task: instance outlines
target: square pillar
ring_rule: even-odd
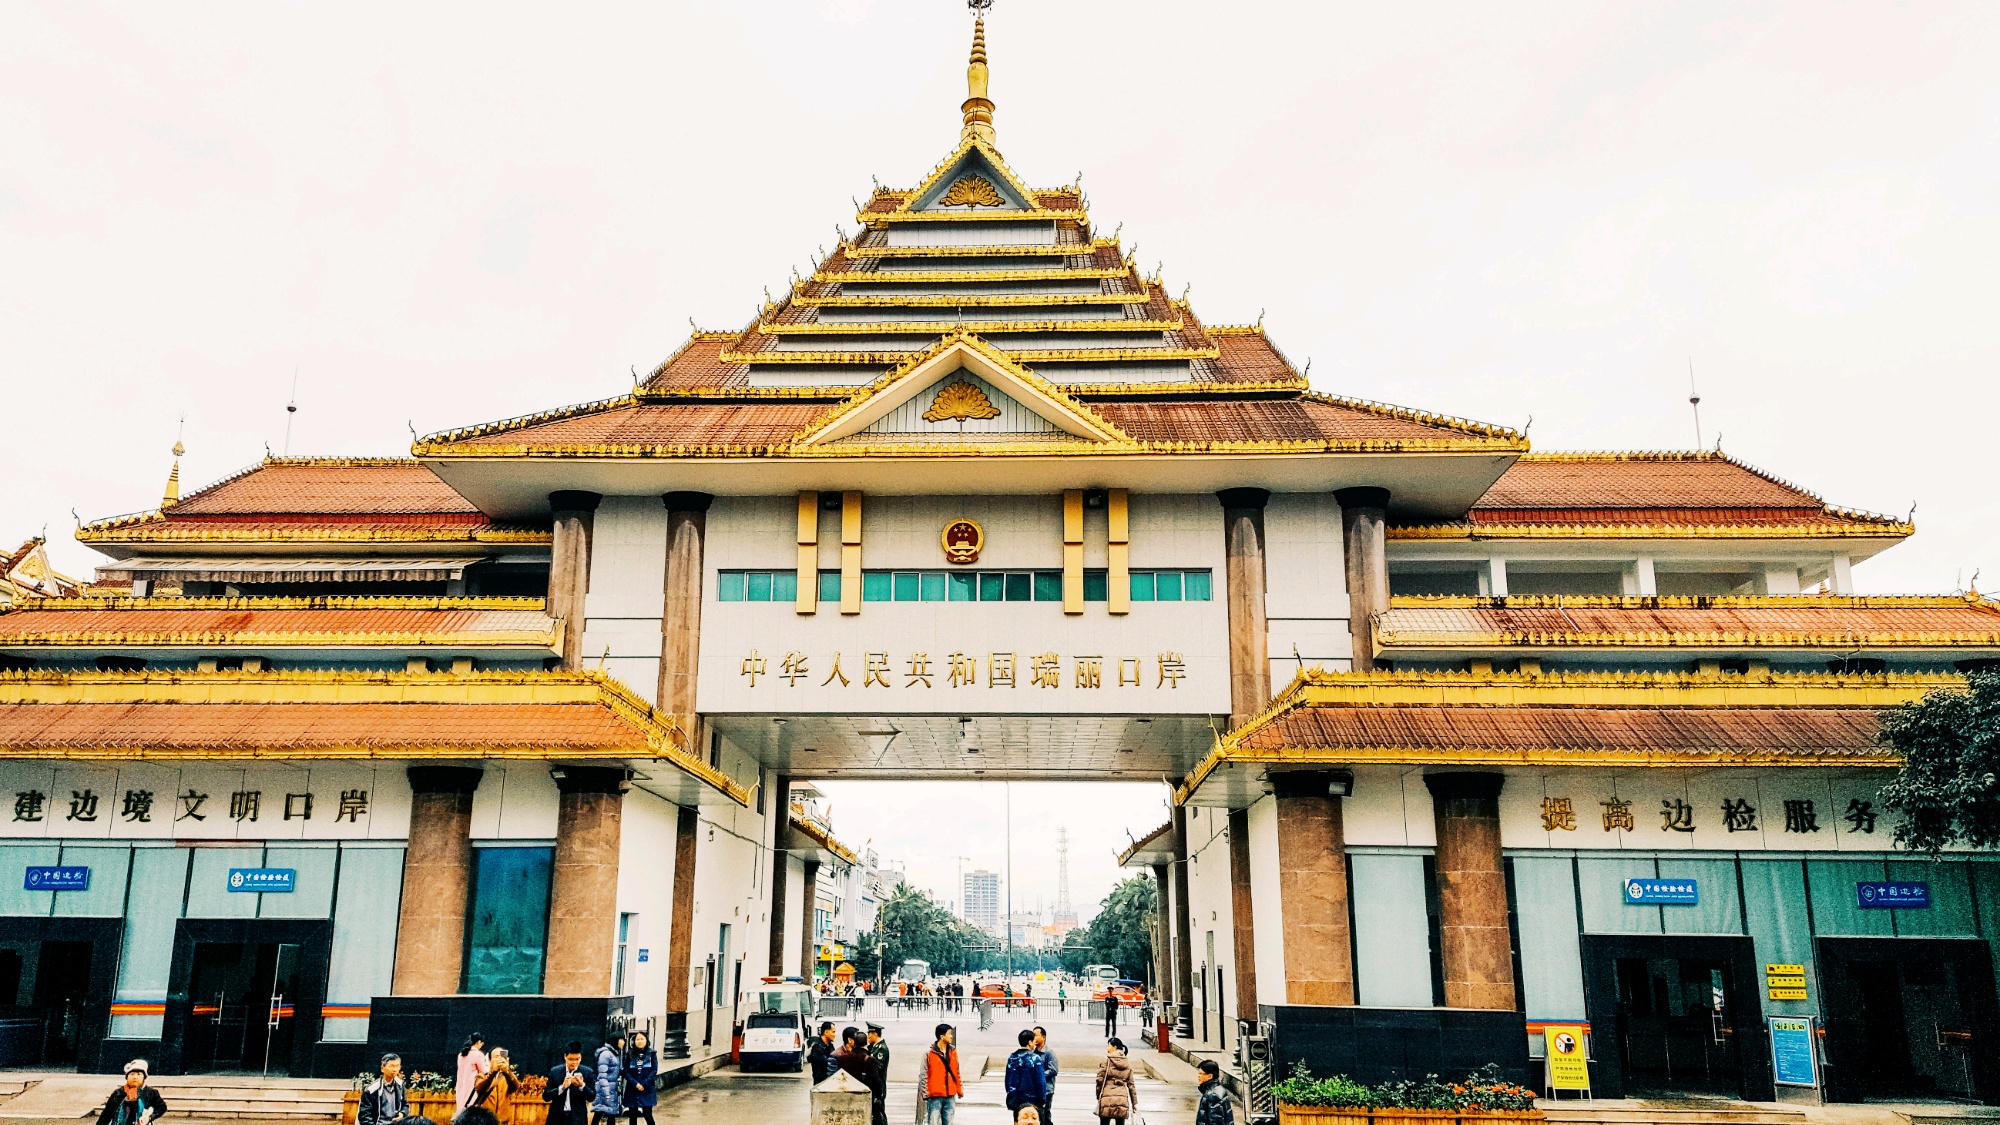
[[[1350,603],[1350,630],[1353,641],[1353,670],[1372,671],[1376,666],[1373,617],[1387,609],[1389,602],[1385,536],[1386,508],[1391,495],[1387,489],[1372,487],[1355,487],[1336,490],[1335,496],[1342,509],[1347,589]]]
[[[1320,770],[1271,773],[1277,815],[1280,904],[1282,917],[1286,1004],[1353,1005],[1355,997],[1347,869],[1341,799],[1329,795],[1330,774]]]
[[[817,947],[815,928],[815,918],[819,861],[810,859],[803,862],[800,892],[801,935],[800,942],[802,976],[808,985],[815,984],[815,975]]]
[[[1264,511],[1271,493],[1260,488],[1233,488],[1219,491],[1216,495],[1223,508],[1225,544],[1225,595],[1228,615],[1232,728],[1243,724],[1268,706],[1271,697],[1268,640]]]
[[[473,796],[484,774],[478,766],[412,766],[407,769],[412,798],[391,992],[396,995],[451,995],[459,992],[463,979],[463,963],[472,856],[470,830]]]
[[[775,824],[772,836],[772,867],[769,885],[771,889],[767,976],[783,977],[785,916],[789,872],[788,855],[783,848],[784,838],[789,829],[789,801],[790,775],[778,774],[774,779],[771,807]]]
[[[618,872],[623,794],[630,785],[625,768],[571,767],[552,769],[559,791],[557,831],[552,870],[544,993],[551,996],[574,997],[607,996],[611,990],[616,938]]]
[[[1189,906],[1188,835],[1186,809],[1177,805],[1172,812],[1174,858],[1172,862],[1173,886],[1172,906],[1174,999],[1176,1012],[1176,1035],[1192,1038],[1193,962]]]
[[[1231,877],[1233,949],[1236,975],[1236,1015],[1239,1019],[1258,1020],[1257,977],[1248,815],[1247,808],[1229,811],[1227,825]]]
[[[695,734],[695,698],[704,578],[703,568],[706,513],[714,498],[708,494],[695,492],[669,492],[661,497],[668,513],[661,652],[657,706],[678,722],[691,747]]]
[[[549,499],[552,515],[552,551],[546,610],[549,616],[563,621],[562,654],[563,667],[572,670],[580,667],[585,619],[585,607],[591,561],[591,547],[594,513],[603,499],[599,493],[575,490],[551,492]]]
[[[698,815],[695,808],[680,807],[677,816],[672,904],[669,925],[666,1010],[661,1046],[662,1058],[681,1059],[689,1057],[687,1034],[695,897]]]
[[[1436,868],[1439,898],[1441,952],[1446,1006],[1505,1010],[1515,1008],[1515,986],[1497,798],[1505,778],[1498,773],[1462,772],[1429,774],[1423,778],[1432,796],[1436,828]]]

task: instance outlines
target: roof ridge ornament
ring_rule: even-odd
[[[984,13],[991,8],[993,0],[967,0],[968,6],[976,14],[974,34],[967,72],[968,96],[961,106],[963,121],[961,141],[978,141],[990,147],[996,146],[995,133],[992,125],[994,105],[988,96],[988,67],[983,25]]]

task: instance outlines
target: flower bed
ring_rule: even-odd
[[[1535,1107],[1533,1091],[1500,1081],[1493,1065],[1458,1082],[1445,1082],[1432,1075],[1419,1082],[1405,1081],[1386,1083],[1372,1088],[1342,1076],[1315,1080],[1301,1064],[1290,1077],[1274,1085],[1272,1093],[1278,1104],[1281,1125],[1457,1125],[1462,1122],[1543,1121],[1545,1115]]]
[[[449,1125],[457,1110],[455,1087],[452,1078],[432,1072],[419,1072],[406,1079],[410,1113],[436,1125]],[[512,1095],[510,1110],[503,1125],[546,1125],[547,1105],[540,1096],[547,1080],[542,1076],[534,1075],[522,1080],[521,1088]],[[342,1125],[356,1125],[361,1090],[376,1079],[376,1075],[363,1073],[354,1080],[354,1087],[343,1096]]]

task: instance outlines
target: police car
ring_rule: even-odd
[[[814,1005],[814,993],[802,983],[767,980],[750,994],[752,1012],[745,1019],[739,1066],[742,1071],[764,1068],[797,1072],[802,1069],[805,1049],[811,1035],[808,1025]]]

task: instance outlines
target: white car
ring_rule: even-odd
[[[764,1068],[797,1072],[802,1070],[805,1048],[810,1037],[808,1025],[814,1002],[813,992],[802,983],[769,982],[762,985],[750,995],[753,1009],[745,1020],[738,1067],[743,1071]]]

